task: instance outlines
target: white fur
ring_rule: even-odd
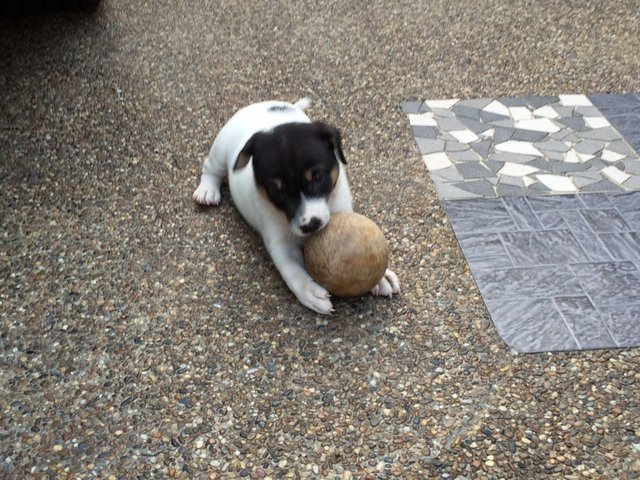
[[[334,189],[327,200],[302,198],[301,205],[290,225],[284,213],[277,209],[259,193],[254,176],[251,159],[245,168],[237,170],[233,169],[239,154],[249,139],[257,132],[270,130],[279,125],[292,122],[311,123],[304,111],[310,104],[310,100],[305,98],[293,104],[275,101],[256,103],[243,108],[236,113],[219,132],[204,164],[200,184],[193,194],[195,202],[205,205],[218,205],[221,199],[220,188],[223,179],[228,176],[229,186],[234,203],[247,222],[260,233],[267,249],[283,279],[302,304],[319,313],[327,314],[333,311],[329,293],[312,279],[305,268],[302,250],[303,235],[299,227],[315,216],[320,219],[323,227],[328,222],[331,212],[352,212],[352,200],[345,169],[339,161],[340,172]],[[376,295],[390,296],[400,290],[398,279],[392,271],[388,270],[372,292]],[[274,106],[294,107],[285,111],[269,112],[269,108]]]

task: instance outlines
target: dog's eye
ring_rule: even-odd
[[[321,172],[317,172],[312,175],[312,183],[315,184],[319,184],[323,182],[325,177],[324,174],[320,173]]]

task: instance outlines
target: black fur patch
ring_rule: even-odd
[[[290,123],[281,125],[268,132],[257,132],[246,144],[239,156],[239,162],[236,168],[243,168],[242,159],[252,157],[255,180],[274,206],[285,213],[289,221],[295,216],[301,201],[301,194],[308,198],[318,198],[327,197],[333,189],[335,184],[334,178],[339,159],[346,163],[343,156],[339,131],[335,128],[320,122],[312,123]]]
[[[268,108],[269,113],[270,112],[289,112],[294,110],[294,108],[290,106],[286,105],[275,105]]]

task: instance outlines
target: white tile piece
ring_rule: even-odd
[[[449,109],[453,107],[460,99],[440,99],[438,100],[429,100],[425,101],[426,105],[430,108],[435,109]]]
[[[595,155],[583,153],[578,152],[577,154],[580,159],[580,161],[584,163],[585,162],[595,157],[593,156]]]
[[[543,156],[541,152],[530,142],[511,140],[495,145],[495,149],[499,151],[511,153],[517,153],[525,155]]]
[[[437,123],[434,117],[432,112],[427,112],[420,114],[408,114],[410,125],[415,126],[437,126]]]
[[[599,117],[584,117],[584,120],[587,126],[594,129],[608,127],[612,125],[603,117],[601,116]]]
[[[536,180],[528,176],[523,176],[525,177],[522,177],[525,187],[528,187],[533,184],[536,183]]]
[[[483,108],[483,110],[492,113],[505,116],[510,116],[510,112],[508,108],[497,100],[493,100],[493,101]]]
[[[632,176],[620,170],[614,166],[608,166],[601,170],[601,173],[615,183],[619,185],[623,183]]]
[[[514,127],[516,128],[534,131],[550,133],[554,133],[562,129],[553,122],[547,118],[538,118],[536,119],[532,119],[526,120],[516,121]]]
[[[551,119],[555,119],[560,117],[560,116],[556,110],[547,104],[546,106],[541,107],[534,110],[533,113],[534,116],[547,118]]]
[[[531,166],[516,163],[512,162],[505,162],[503,167],[496,173],[500,175],[505,175],[515,177],[523,177],[539,171],[539,169]]]
[[[625,156],[625,155],[606,149],[604,149],[601,154],[601,159],[608,162],[616,162],[626,157]]]
[[[559,95],[559,100],[561,105],[566,106],[574,107],[581,106],[592,106],[591,102],[586,95]]]
[[[516,121],[529,120],[533,118],[531,111],[526,107],[511,107],[508,109],[512,119]]]
[[[479,140],[479,137],[472,131],[468,129],[463,130],[449,131],[448,133],[461,143],[470,143]]]
[[[565,152],[563,156],[564,162],[569,163],[582,163],[582,161],[578,154],[574,149],[570,149],[569,151]]]
[[[422,156],[423,160],[429,172],[435,171],[450,167],[453,165],[445,152],[438,152]]]
[[[569,193],[573,193],[578,191],[578,189],[571,178],[559,175],[547,174],[537,174],[536,177],[538,181],[539,181],[552,191],[557,192]]]
[[[496,129],[492,128],[490,129],[482,132],[478,135],[485,137],[493,137],[495,130]]]

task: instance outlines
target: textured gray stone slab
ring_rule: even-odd
[[[588,263],[574,264],[570,266],[573,270],[581,286],[597,307],[619,305],[640,304],[640,271],[632,261],[621,261],[620,262]]]
[[[474,277],[484,298],[490,300],[505,300],[535,298],[547,298],[552,295],[561,296],[582,295],[583,291],[575,276],[568,266],[519,267],[487,270],[478,272],[473,271]]]
[[[640,232],[629,232],[631,233],[600,234],[599,238],[602,243],[615,259],[620,260],[640,260]]]
[[[599,313],[616,342],[621,347],[634,347],[638,346],[638,340],[640,337],[640,304],[635,305],[615,305],[599,308]]]
[[[551,299],[524,299],[512,301],[487,301],[486,304],[492,317],[501,319],[496,324],[496,328],[501,336],[509,346],[519,352],[528,353],[563,350],[573,350],[579,348],[578,344],[564,321],[562,316]]]
[[[505,104],[533,109],[548,105],[561,116],[551,121],[561,130],[551,133],[512,128],[512,118],[478,110],[489,104],[486,99],[459,102],[456,109],[441,110],[444,129],[414,130],[414,137],[436,135],[455,164],[451,167],[430,173],[483,298],[499,333],[512,348],[524,352],[640,346],[640,193],[626,190],[640,188],[640,159],[629,141],[637,138],[640,143],[640,125],[633,115],[640,114],[640,98],[633,96],[638,105],[630,106],[616,100],[602,113],[597,107],[565,107],[555,98],[504,99]],[[563,188],[560,179],[555,187],[552,177],[537,177],[544,173],[570,177],[581,193],[577,195],[560,195],[550,188]],[[507,163],[531,166],[539,170],[524,177],[498,174]],[[606,178],[601,170],[612,165],[631,176],[621,186]],[[511,141],[508,149],[531,150],[531,144],[540,151],[541,157],[495,150],[495,144]],[[478,140],[463,145],[450,133],[464,128],[476,133]],[[602,117],[609,121],[613,127],[592,128],[594,121],[582,117]],[[619,159],[609,153],[600,158],[605,149],[625,156]],[[509,173],[523,174],[515,166],[508,165]],[[620,137],[615,121],[628,132]],[[550,125],[544,119],[528,126]]]
[[[522,197],[510,197],[501,199],[504,205],[505,205],[506,209],[510,214],[518,228],[525,231],[536,230],[542,229],[542,226],[538,218],[531,208],[526,198]]]
[[[586,222],[593,231],[597,233],[626,232],[630,231],[630,227],[626,223],[620,214],[614,209],[591,209],[587,210],[582,210],[580,213]]]
[[[607,324],[600,316],[588,297],[584,296],[577,296],[573,297],[556,297],[554,300],[556,306],[562,315],[569,329],[582,349],[593,349],[610,347],[618,344],[612,336],[608,329]]]
[[[563,265],[583,261],[585,256],[582,250],[569,229],[563,230],[516,232],[504,232],[501,236],[508,253],[516,265],[527,266],[554,265]]]

